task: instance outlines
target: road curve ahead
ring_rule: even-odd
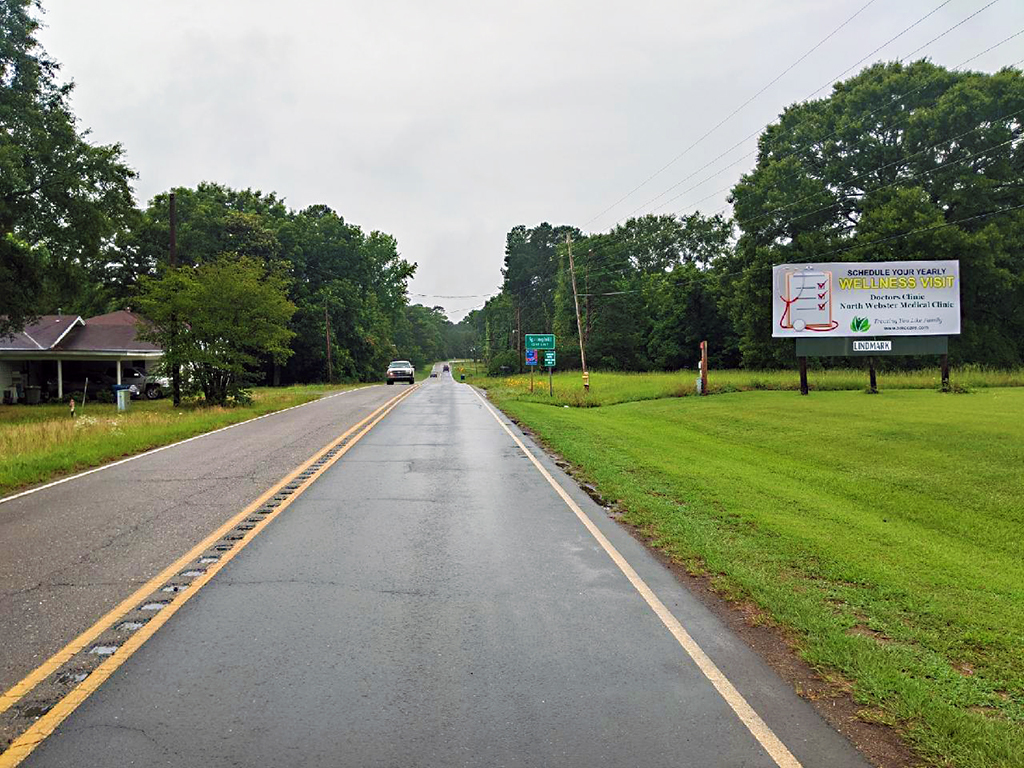
[[[213,578],[30,755],[24,765],[297,766],[693,766],[697,768],[866,767],[862,758],[653,559],[472,390],[444,375],[413,392]],[[515,435],[563,490],[563,498],[514,440]],[[694,646],[685,648],[673,621]]]

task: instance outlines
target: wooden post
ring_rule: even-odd
[[[869,392],[874,394],[878,393],[876,372],[874,364],[873,356],[868,356],[869,374]]]
[[[530,393],[533,394],[534,390],[534,370],[535,366],[529,366],[530,370]]]
[[[553,379],[552,366],[548,366],[549,376],[549,397],[553,397]]]
[[[332,368],[331,348],[330,331],[328,310],[325,303],[325,320],[326,342],[327,367],[328,371],[328,382],[333,381]]]
[[[571,278],[574,295],[574,302],[578,329],[581,357],[581,363],[583,375],[583,380],[585,391],[589,392],[589,376],[586,365],[584,344],[575,273],[572,250],[572,243],[571,234],[566,234],[566,241],[570,265]]]
[[[701,355],[701,395],[708,395],[708,376],[707,372],[708,366],[708,362],[707,341],[705,340],[700,343]]]
[[[521,307],[517,306],[516,311],[517,324],[516,337],[516,351],[519,362],[519,373],[523,373],[523,364],[524,342],[522,331],[521,314]],[[531,393],[532,391],[532,368],[531,370]]]
[[[941,355],[941,385],[943,390],[947,390],[950,388],[949,373],[948,352]]]
[[[176,265],[177,258],[176,235],[176,226],[177,222],[176,211],[176,194],[172,190],[169,195],[169,212],[170,232],[169,255],[169,263],[173,269]]]
[[[799,357],[800,371],[800,391],[801,395],[808,395],[809,391],[807,375],[807,360],[806,356]]]

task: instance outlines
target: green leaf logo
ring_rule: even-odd
[[[867,317],[855,317],[852,320],[850,327],[853,332],[867,332],[870,328],[870,323]]]

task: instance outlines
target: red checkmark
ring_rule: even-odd
[[[818,283],[818,288],[820,289],[824,289],[826,285],[825,281],[821,283]]]
[[[818,299],[823,299],[826,297],[827,293],[827,292],[823,293],[819,293],[818,295]]]
[[[823,310],[826,308],[826,304],[818,304],[818,308],[819,310]]]

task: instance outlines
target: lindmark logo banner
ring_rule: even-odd
[[[773,337],[956,335],[960,333],[959,261],[928,261],[833,263],[779,265],[773,268]]]

